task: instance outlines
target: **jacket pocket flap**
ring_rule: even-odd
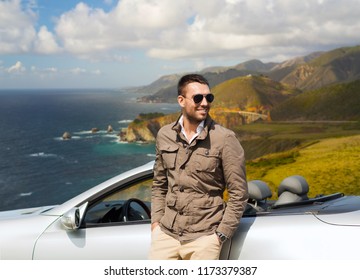
[[[218,157],[220,156],[220,152],[219,151],[205,150],[203,151],[197,151],[196,154],[197,156],[210,157]]]
[[[172,198],[168,198],[166,202],[166,204],[168,207],[172,207],[175,206],[176,202],[176,198],[170,197]]]
[[[172,145],[165,145],[161,147],[160,146],[161,155],[163,159],[164,165],[164,167],[169,169],[173,169],[175,166],[176,157],[177,153],[176,153],[179,148],[178,146]]]
[[[176,145],[168,145],[164,144],[166,145],[161,145],[159,148],[162,153],[170,153],[175,152],[180,148]]]
[[[219,165],[220,161],[220,152],[215,150],[216,151],[208,150],[204,150],[196,152],[196,158],[195,167],[197,171],[214,172]]]

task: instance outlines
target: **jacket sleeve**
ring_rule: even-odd
[[[154,168],[154,176],[151,194],[151,223],[159,222],[164,214],[165,208],[165,200],[168,188],[168,184],[166,170],[164,167],[163,162],[162,156],[157,141],[156,148],[156,156]],[[158,136],[159,138],[159,133]]]
[[[225,182],[227,187],[229,196],[222,220],[217,230],[228,237],[232,236],[237,228],[246,206],[248,198],[248,191],[246,178],[245,159],[244,151],[240,143],[233,132],[231,132],[225,136],[222,157],[222,163]]]

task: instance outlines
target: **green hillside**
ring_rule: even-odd
[[[299,91],[263,76],[257,76],[250,75],[243,77],[238,77],[224,82],[214,87],[212,90],[215,96],[215,100],[214,107],[239,108],[243,110],[247,109],[247,108],[263,106],[270,108],[289,98],[289,96],[299,93]]]
[[[309,64],[315,66],[320,66],[320,67],[328,65],[343,58],[347,59],[351,58],[355,59],[359,57],[360,53],[360,46],[356,46],[354,47],[347,47],[335,49],[331,51],[325,52],[321,55],[310,61]]]
[[[337,138],[323,139],[312,145],[302,148],[298,148],[280,153],[272,154],[247,162],[247,172],[248,180],[260,179],[268,183],[272,190],[273,194],[273,198],[277,198],[277,187],[284,178],[293,175],[300,175],[305,177],[309,184],[310,188],[309,196],[313,197],[319,194],[329,194],[337,192],[341,192],[348,194],[360,195],[360,135],[344,137]]]
[[[360,79],[351,83],[339,84],[322,88],[320,89],[309,91],[290,98],[281,104],[275,107],[271,112],[271,116],[272,120],[337,120],[341,121],[348,120],[360,120]]]

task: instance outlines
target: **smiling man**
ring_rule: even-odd
[[[211,104],[214,100],[214,96],[210,91],[209,83],[202,75],[190,74],[181,78],[178,83],[178,102],[182,109],[182,113],[176,122],[165,126],[159,130],[156,141],[156,159],[154,169],[154,179],[152,189],[152,238],[149,259],[219,259],[222,244],[233,235],[239,223],[245,208],[248,197],[246,177],[244,152],[242,147],[233,132],[215,123],[209,115]],[[223,193],[227,186],[229,198],[226,204],[223,199]]]

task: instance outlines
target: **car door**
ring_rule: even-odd
[[[100,195],[87,202],[89,205],[85,213],[81,227],[76,230],[66,230],[62,225],[60,218],[55,222],[41,235],[36,243],[33,256],[34,259],[126,259],[146,259],[150,245],[151,234],[150,225],[150,204],[152,177],[149,176],[140,180],[138,179]]]

